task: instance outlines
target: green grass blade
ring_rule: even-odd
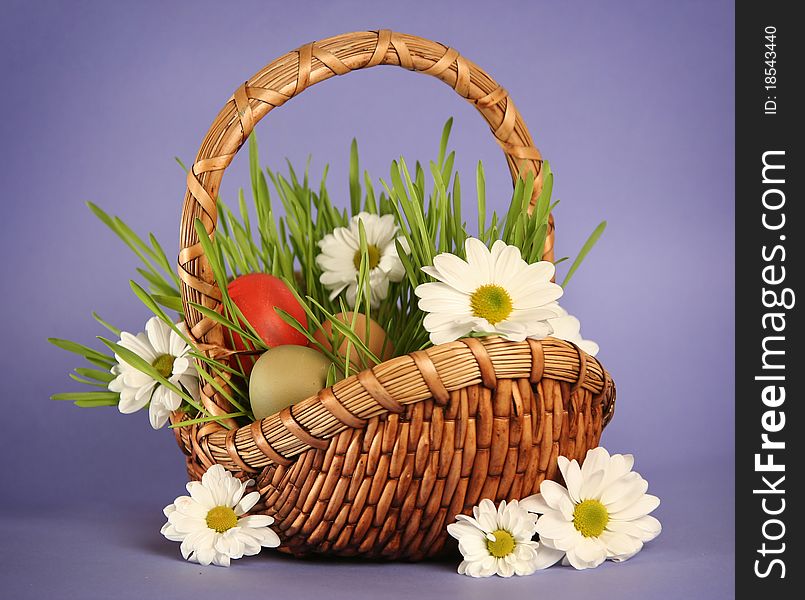
[[[115,335],[120,337],[121,333],[120,329],[110,324],[100,317],[96,312],[92,312],[92,315],[95,320],[105,328]]]
[[[79,375],[102,382],[107,383],[113,380],[115,377],[110,371],[78,367],[75,370]]]
[[[602,221],[595,229],[588,238],[567,273],[561,285],[563,288],[567,286],[571,278],[583,261],[589,252],[594,246],[605,230],[607,225],[607,221]]]
[[[117,406],[120,400],[77,400],[73,403],[77,406],[83,408],[93,408],[107,406]]]
[[[223,421],[249,415],[245,412],[240,411],[221,415],[201,417],[188,420],[183,420],[177,423],[169,425],[169,429],[173,429],[183,427],[200,424],[211,422],[218,422],[227,427],[229,426]]]
[[[486,237],[486,198],[485,177],[483,165],[479,160],[476,170],[476,186],[478,213],[478,236],[485,244],[489,241]]]
[[[114,357],[105,354],[81,344],[64,339],[56,338],[48,338],[49,342],[63,350],[77,354],[86,358],[89,360],[93,359],[103,364],[108,364],[110,367],[116,363]]]
[[[361,199],[361,189],[359,177],[360,172],[357,142],[353,137],[350,147],[349,180],[350,201],[351,213],[353,215],[360,213]]]
[[[152,294],[152,298],[160,305],[168,309],[176,312],[183,317],[184,310],[181,298],[180,298],[158,294]]]
[[[96,381],[87,379],[79,376],[74,373],[69,373],[69,376],[72,380],[87,386],[95,387],[103,389],[107,389],[107,385],[103,383]]]
[[[447,119],[443,128],[440,141],[438,158],[437,163],[440,170],[444,164],[444,160],[453,123],[453,118],[451,117]]]
[[[61,401],[75,401],[79,400],[94,401],[109,401],[114,400],[115,405],[119,400],[119,393],[109,391],[99,392],[76,392],[60,393],[50,396],[50,400]]]

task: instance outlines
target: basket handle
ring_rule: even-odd
[[[209,234],[213,235],[217,221],[216,199],[224,171],[248,137],[256,123],[269,112],[316,83],[354,70],[383,65],[393,65],[437,77],[452,87],[461,96],[473,104],[489,125],[497,142],[504,151],[513,180],[524,170],[536,173],[533,203],[542,186],[541,167],[542,160],[519,113],[505,90],[480,68],[453,49],[423,38],[384,30],[348,33],[307,44],[271,62],[235,91],[216,118],[203,140],[196,159],[188,174],[181,223],[178,272],[182,282],[182,296],[188,329],[198,342],[215,346],[223,346],[223,333],[220,327],[187,304],[192,302],[216,309],[221,301],[221,295],[208,262],[204,255],[193,223],[199,218]],[[553,260],[553,228],[551,219],[545,250],[546,258]]]

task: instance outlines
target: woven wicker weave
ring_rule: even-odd
[[[557,455],[580,458],[596,444],[614,409],[615,387],[600,363],[570,343],[549,338],[541,341],[510,342],[495,338],[461,340],[398,357],[342,381],[287,409],[247,426],[211,423],[175,429],[191,478],[198,479],[211,464],[220,464],[240,477],[256,479],[263,500],[257,508],[275,517],[283,551],[418,560],[438,553],[446,541],[446,524],[485,497],[495,500],[520,498],[537,491],[542,479],[555,477]],[[221,297],[193,227],[198,218],[213,235],[217,218],[215,202],[223,172],[262,116],[315,83],[352,70],[392,64],[440,78],[479,110],[505,153],[513,179],[524,169],[536,173],[535,198],[541,187],[541,158],[507,92],[481,69],[449,47],[413,36],[383,30],[346,34],[311,43],[272,62],[236,90],[210,127],[189,175],[181,224],[179,267],[188,328],[200,347],[211,354],[223,351],[223,332],[187,303],[194,302],[217,309]],[[211,414],[223,414],[232,407],[208,384],[202,391],[202,403]],[[552,259],[553,233],[552,223],[544,252]],[[182,412],[173,414],[174,423],[184,417]]]

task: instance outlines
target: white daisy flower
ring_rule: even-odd
[[[277,547],[280,543],[279,536],[268,527],[275,521],[272,517],[265,515],[243,516],[259,501],[260,495],[256,490],[244,495],[245,488],[253,483],[253,479],[242,483],[219,465],[212,465],[203,476],[201,482],[189,482],[186,487],[191,496],[180,496],[163,510],[168,520],[160,531],[168,540],[181,542],[181,554],[187,560],[205,565],[229,566],[230,560],[258,554],[262,547]]]
[[[536,518],[522,507],[516,500],[509,503],[502,501],[497,509],[491,500],[485,498],[473,510],[473,518],[462,514],[456,517],[457,521],[447,526],[448,533],[458,540],[459,549],[464,558],[458,568],[458,573],[476,577],[488,577],[496,574],[505,577],[515,575],[527,575],[552,564],[561,558],[562,553],[548,548],[544,548],[537,542],[532,540],[536,526]]]
[[[540,493],[521,500],[521,505],[529,511],[540,514],[536,527],[541,544],[565,554],[565,561],[577,569],[595,568],[606,560],[622,561],[630,558],[640,551],[644,543],[655,538],[661,531],[660,521],[649,515],[661,502],[656,496],[646,494],[648,484],[639,474],[631,470],[634,460],[632,455],[609,454],[603,447],[589,450],[581,468],[575,459],[571,461],[560,455],[558,464],[568,488],[549,480],[541,482]]]
[[[368,248],[369,268],[369,283],[371,291],[371,303],[374,308],[388,295],[389,282],[400,282],[405,272],[394,242],[397,238],[407,252],[407,240],[396,237],[398,230],[392,215],[379,215],[362,212],[351,219],[348,227],[338,227],[319,242],[321,252],[316,258],[316,262],[323,272],[320,278],[321,283],[331,291],[330,297],[331,301],[346,289],[346,302],[353,308],[355,304],[359,269],[361,260],[359,226],[359,222],[363,222]]]
[[[594,357],[599,351],[599,347],[596,342],[589,340],[583,339],[580,333],[581,324],[577,318],[571,315],[563,308],[556,303],[554,306],[558,316],[545,320],[550,329],[549,336],[574,343],[585,352]]]
[[[423,322],[433,344],[446,343],[475,332],[500,335],[512,341],[521,341],[529,336],[546,337],[551,331],[546,319],[559,316],[555,302],[562,294],[562,288],[551,281],[555,270],[554,265],[546,260],[529,265],[521,257],[520,250],[499,240],[493,244],[491,251],[478,238],[468,238],[465,243],[466,261],[452,254],[444,253],[435,256],[433,266],[423,267],[423,271],[439,281],[419,285],[414,292],[420,299],[417,306],[427,314]]]
[[[181,385],[193,398],[199,398],[199,385],[198,374],[188,354],[192,348],[174,331],[156,316],[147,321],[145,331],[135,335],[123,331],[118,344],[131,351],[150,364],[166,379],[177,386]],[[158,429],[166,423],[171,412],[179,408],[182,400],[179,395],[160,384],[150,376],[130,365],[116,355],[117,364],[110,370],[115,377],[108,385],[108,390],[120,393],[119,409],[121,413],[128,414],[135,412],[149,404],[149,417],[152,428]],[[179,328],[184,331],[184,324],[179,324]]]

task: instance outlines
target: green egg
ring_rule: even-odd
[[[327,374],[331,361],[321,353],[310,347],[294,345],[282,345],[270,349],[260,356],[254,366],[249,379],[249,395],[252,409],[256,419],[262,419],[315,394],[325,386]]]

